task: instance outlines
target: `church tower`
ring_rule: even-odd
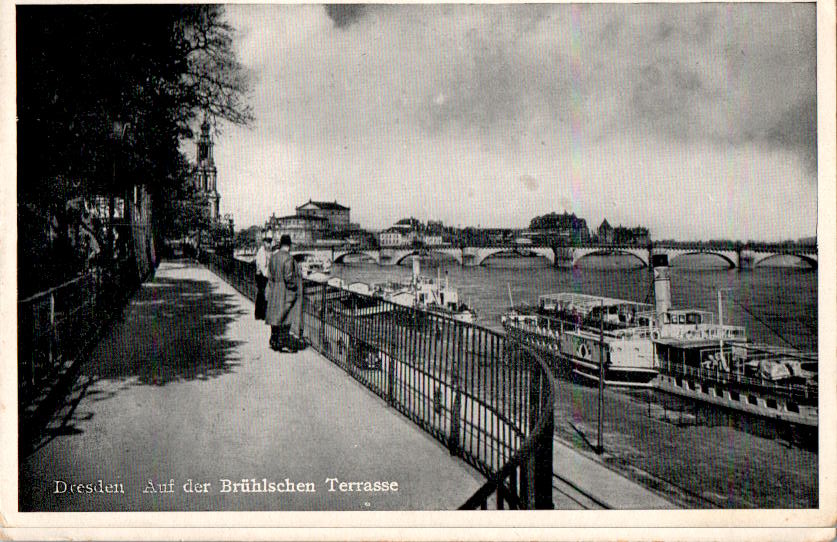
[[[198,192],[206,197],[207,201],[207,210],[208,216],[213,223],[219,221],[219,204],[220,196],[217,190],[216,182],[217,180],[217,169],[214,162],[213,151],[213,143],[210,136],[210,126],[208,120],[205,118],[201,126],[201,133],[197,145],[197,167],[195,177],[195,182]]]

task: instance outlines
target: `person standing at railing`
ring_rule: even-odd
[[[292,352],[297,351],[290,336],[290,328],[293,321],[293,310],[298,297],[299,281],[299,273],[297,265],[290,253],[291,243],[290,237],[286,234],[281,237],[278,250],[271,256],[268,266],[268,285],[266,294],[267,304],[265,321],[271,328],[270,347],[275,350]]]
[[[292,305],[289,317],[290,339],[290,344],[294,350],[300,350],[305,348],[305,344],[303,332],[303,315],[304,281],[301,273],[297,271],[296,276],[297,287],[296,294],[296,299]],[[294,262],[294,265],[298,267],[295,260],[291,258]]]
[[[267,303],[265,294],[265,290],[268,283],[269,270],[268,266],[272,251],[272,238],[268,233],[263,236],[262,242],[255,256],[256,274],[256,281],[257,290],[255,304],[255,319],[264,321],[265,317]]]

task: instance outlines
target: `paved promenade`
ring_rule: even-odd
[[[63,409],[29,455],[21,460],[20,510],[93,511],[116,510],[456,510],[483,482],[483,477],[464,462],[449,455],[447,449],[311,348],[297,354],[275,353],[268,348],[269,327],[252,319],[253,304],[208,270],[193,264],[169,262],[161,265],[154,280],[142,286],[125,311],[80,369],[80,377]],[[603,508],[669,508],[672,504],[556,440],[554,451],[555,489],[553,496],[556,509]],[[350,482],[368,482],[390,485],[390,491],[348,491],[364,488]]]
[[[62,414],[33,453],[21,461],[21,510],[446,510],[457,508],[484,482],[481,476],[417,427],[312,349],[296,354],[279,354],[268,349],[268,327],[253,320],[251,303],[209,271],[191,264],[163,263],[153,281],[143,286],[126,310],[124,320],[115,324],[81,369],[81,377]],[[290,481],[295,492],[222,492],[243,479],[264,480],[285,491]],[[340,491],[341,482],[363,481],[397,483],[397,491],[377,492]],[[100,479],[103,489],[121,489],[124,493],[98,493]],[[211,483],[206,492],[198,493],[196,483]],[[74,484],[82,484],[81,493],[69,493]]]

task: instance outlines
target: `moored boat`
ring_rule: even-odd
[[[609,385],[630,386],[649,386],[657,374],[650,339],[652,331],[652,309],[650,305],[612,298],[573,293],[560,293],[540,296],[537,307],[513,310],[502,317],[503,326],[508,334],[544,352],[549,353],[559,371],[597,381],[600,373],[600,360],[604,359],[605,383]]]
[[[474,323],[477,317],[476,312],[460,300],[457,289],[450,286],[446,277],[443,285],[440,277],[433,279],[420,275],[420,264],[418,258],[413,258],[413,273],[411,281],[405,284],[392,282],[376,285],[374,294],[385,300],[401,306],[420,309],[434,315],[452,319],[466,323]]]
[[[744,327],[724,324],[720,292],[718,313],[702,310],[672,308],[668,262],[665,255],[653,255],[655,306],[611,298],[571,293],[562,293],[541,296],[536,307],[514,309],[503,316],[503,324],[508,334],[551,355],[557,369],[597,382],[603,372],[607,386],[653,387],[669,393],[739,411],[805,426],[817,427],[817,355],[793,349],[749,342]]]

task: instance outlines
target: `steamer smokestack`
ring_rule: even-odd
[[[671,292],[670,275],[668,261],[668,256],[665,254],[654,254],[651,258],[654,280],[654,286],[656,310],[657,315],[660,316],[671,308]]]
[[[419,257],[417,254],[412,257],[412,277],[414,282],[418,282],[420,274],[420,264]]]

